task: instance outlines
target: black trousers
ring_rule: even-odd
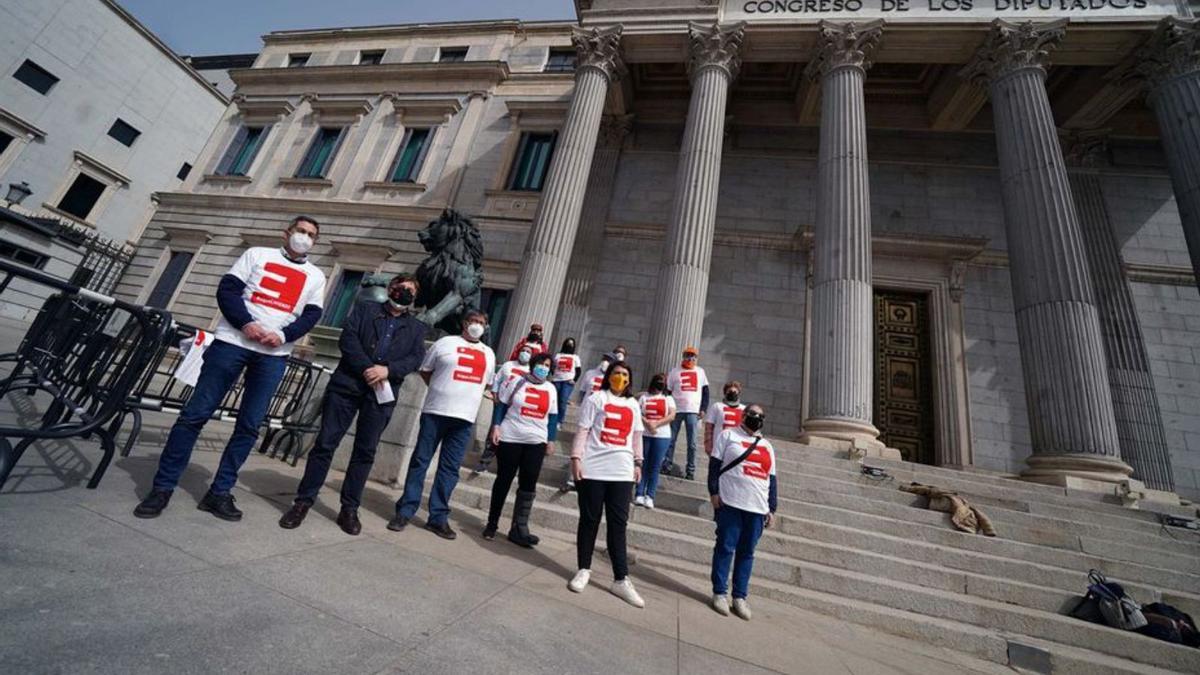
[[[358,508],[374,459],[377,446],[395,408],[395,404],[380,405],[376,402],[374,394],[356,395],[330,389],[326,393],[322,411],[321,427],[314,446],[308,455],[304,475],[297,491],[297,501],[314,501],[327,476],[333,456],[342,439],[357,415],[358,419],[352,452],[341,491],[341,503],[343,507]]]
[[[590,569],[597,535],[602,514],[606,521],[606,542],[615,580],[622,580],[628,575],[626,530],[634,486],[633,481],[605,481],[584,479],[576,483],[580,512],[580,518],[577,531],[577,560],[579,569]]]
[[[493,486],[487,523],[491,526],[497,526],[502,512],[504,502],[510,490],[514,477],[518,478],[518,491],[529,492],[535,491],[545,455],[546,444],[542,443],[528,444],[501,442],[496,450],[498,464],[497,475]]]

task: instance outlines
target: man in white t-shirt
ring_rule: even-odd
[[[240,376],[244,383],[234,431],[227,443],[208,492],[197,507],[227,521],[238,521],[242,516],[231,495],[239,470],[254,445],[271,400],[284,374],[293,344],[316,324],[322,313],[326,276],[306,256],[319,235],[319,224],[310,217],[296,217],[283,232],[283,247],[256,247],[246,250],[220,280],[216,296],[220,313],[213,344],[206,349],[198,382],[168,436],[150,494],[133,511],[138,518],[155,518],[165,509],[190,457],[198,435]]]
[[[396,504],[396,515],[387,525],[389,530],[400,531],[405,528],[418,509],[422,497],[425,475],[435,453],[440,449],[437,469],[428,504],[429,514],[425,527],[444,539],[455,539],[457,534],[448,523],[450,497],[458,481],[460,467],[468,446],[482,399],[495,377],[495,356],[491,348],[480,340],[487,329],[487,316],[479,310],[468,310],[465,314],[462,334],[440,338],[427,352],[419,371],[429,388],[421,411],[418,436],[410,461],[402,495]]]
[[[720,614],[727,615],[731,609],[728,596],[730,568],[732,562],[732,612],[744,620],[751,620],[751,610],[746,600],[752,571],[755,547],[764,528],[773,525],[777,504],[776,457],[772,444],[760,435],[766,414],[760,405],[751,405],[746,408],[740,426],[721,431],[716,437],[710,459],[707,485],[715,515],[716,535],[711,575],[713,586],[712,606]]]
[[[676,418],[671,424],[671,438],[662,470],[666,475],[682,476],[689,480],[694,480],[696,453],[696,438],[697,425],[700,414],[707,409],[709,398],[709,385],[705,371],[698,364],[698,350],[691,345],[683,350],[681,365],[671,370],[668,375],[667,385],[676,403],[677,411]],[[687,440],[687,452],[686,473],[681,473],[673,461],[676,443],[681,427],[686,428]]]
[[[723,400],[711,404],[708,408],[705,418],[704,447],[707,455],[711,456],[714,437],[723,430],[740,426],[745,407],[740,401],[742,386],[739,381],[728,381],[723,388]]]

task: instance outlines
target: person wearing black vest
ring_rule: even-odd
[[[334,453],[356,415],[358,419],[352,452],[341,490],[341,509],[336,522],[347,534],[356,535],[361,531],[358,509],[380,438],[392,415],[399,389],[405,377],[419,367],[425,354],[424,341],[428,327],[413,316],[412,307],[419,289],[416,279],[404,274],[393,277],[388,287],[388,300],[381,303],[367,302],[356,304],[343,326],[339,346],[342,356],[326,390],[320,430],[313,448],[308,455],[304,475],[299,485],[294,505],[278,522],[283,529],[294,529],[303,522],[327,476]]]

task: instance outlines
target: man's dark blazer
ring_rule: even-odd
[[[383,328],[384,320],[390,316],[386,301],[381,303],[373,302],[357,303],[344,323],[339,343],[341,358],[330,381],[329,388],[342,393],[357,395],[373,395],[372,391],[363,378],[362,372],[376,364],[386,365],[389,372],[389,381],[396,395],[405,376],[414,371],[420,366],[425,354],[424,340],[429,326],[410,315],[400,318],[384,358],[376,360],[374,356]]]

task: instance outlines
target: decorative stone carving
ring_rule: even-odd
[[[619,25],[601,29],[597,28],[586,29],[577,27],[572,29],[572,41],[577,53],[576,73],[589,69],[597,69],[603,73],[610,83],[620,79],[626,70],[620,51],[620,38],[622,29]]]
[[[714,67],[724,70],[728,75],[731,81],[736,79],[741,64],[740,51],[744,38],[745,22],[722,24],[718,22],[711,23],[691,22],[689,26],[689,49],[690,57],[687,65],[689,78],[694,79],[696,74],[705,68]]]
[[[865,70],[870,68],[873,56],[879,45],[884,23],[881,19],[865,23],[848,22],[843,24],[821,21],[818,28],[819,34],[816,51],[805,70],[805,76],[810,79],[816,79],[839,67],[853,67]]]
[[[1145,80],[1153,95],[1153,90],[1167,80],[1186,75],[1200,70],[1200,19],[1183,19],[1175,17],[1167,17],[1161,22],[1153,35],[1142,48],[1135,53],[1133,71]]]
[[[1080,131],[1073,130],[1060,136],[1065,164],[1069,167],[1086,168],[1093,168],[1111,165],[1108,138],[1109,130]]]
[[[952,300],[957,303],[961,302],[965,291],[967,264],[963,261],[954,261],[951,266],[949,278],[949,294]]]
[[[989,34],[972,59],[960,72],[960,76],[985,87],[993,80],[1023,69],[1038,69],[1045,75],[1045,66],[1050,53],[1064,36],[1067,18],[1045,23],[1024,22],[1017,23],[996,19]]]
[[[602,118],[599,130],[597,146],[605,148],[620,148],[632,129],[633,119],[632,113],[626,115],[608,115]]]

